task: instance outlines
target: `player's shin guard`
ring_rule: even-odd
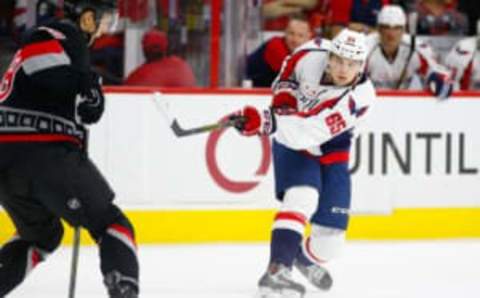
[[[270,264],[282,264],[291,269],[294,260],[298,253],[306,224],[311,215],[315,212],[318,202],[318,193],[316,189],[309,187],[301,186],[303,187],[295,187],[288,189],[285,195],[281,210],[277,213],[273,227],[271,245],[271,253]]]
[[[30,242],[23,240],[18,236],[14,236],[11,240],[4,245],[0,250],[0,297],[4,296],[10,292],[23,281],[30,272],[41,262],[47,257],[48,252],[36,247]]]
[[[109,225],[104,233],[100,238],[98,242],[100,250],[101,265],[101,269],[104,276],[104,281],[111,298],[136,298],[139,291],[139,266],[137,256],[137,249],[135,239],[134,230],[129,220],[122,214],[113,224]]]
[[[295,260],[295,267],[314,285],[318,288],[324,290],[329,290],[332,286],[333,280],[330,274],[322,265],[339,254],[343,246],[345,239],[345,231],[341,229],[322,226],[313,223],[311,236],[305,239],[304,243]]]

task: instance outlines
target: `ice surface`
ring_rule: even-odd
[[[334,288],[328,293],[318,292],[309,287],[310,291],[305,298],[424,298],[428,297],[443,298],[480,298],[480,239],[459,241],[400,242],[348,242],[342,257],[328,265],[334,277]],[[235,298],[254,297],[256,283],[266,266],[268,258],[268,244],[210,244],[208,245],[175,245],[143,246],[139,248],[141,266],[141,281],[142,291],[140,297],[149,298]],[[46,298],[67,297],[71,248],[62,248],[36,269],[28,278],[23,285],[7,297],[12,298]],[[107,297],[101,281],[98,265],[97,251],[95,247],[82,247],[76,297],[81,298]],[[298,275],[294,275],[300,280],[305,281]]]

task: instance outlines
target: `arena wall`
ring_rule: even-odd
[[[270,227],[277,204],[275,200],[269,138],[244,138],[232,129],[177,139],[167,124],[163,107],[166,102],[171,116],[176,117],[181,125],[187,128],[215,122],[247,104],[263,107],[268,106],[270,95],[267,90],[160,90],[145,88],[107,88],[107,112],[98,126],[91,127],[90,154],[116,191],[118,204],[128,211],[137,229],[139,243],[168,243],[265,241],[269,239]],[[357,137],[351,153],[351,167],[354,188],[351,227],[347,234],[350,239],[419,239],[480,237],[480,135],[478,131],[478,111],[480,107],[480,93],[459,93],[450,100],[439,102],[423,93],[399,93],[379,92],[379,99],[368,118],[356,131]],[[0,243],[14,232],[4,213],[0,213]]]

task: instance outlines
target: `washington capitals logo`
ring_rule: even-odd
[[[355,101],[351,95],[349,98],[349,109],[351,114],[356,116],[358,118],[365,114],[365,113],[368,109],[368,107],[367,106],[359,108],[357,108],[357,105]]]

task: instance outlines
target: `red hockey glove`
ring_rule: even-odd
[[[273,97],[272,102],[272,107],[275,112],[280,115],[286,115],[294,113],[298,111],[297,104],[297,100],[295,96],[295,91],[292,89],[278,89]]]
[[[264,110],[260,112],[253,106],[246,106],[244,109],[234,114],[229,118],[236,121],[235,127],[241,134],[246,136],[259,135],[269,135],[275,131],[276,127],[275,123],[275,119],[271,109]]]

